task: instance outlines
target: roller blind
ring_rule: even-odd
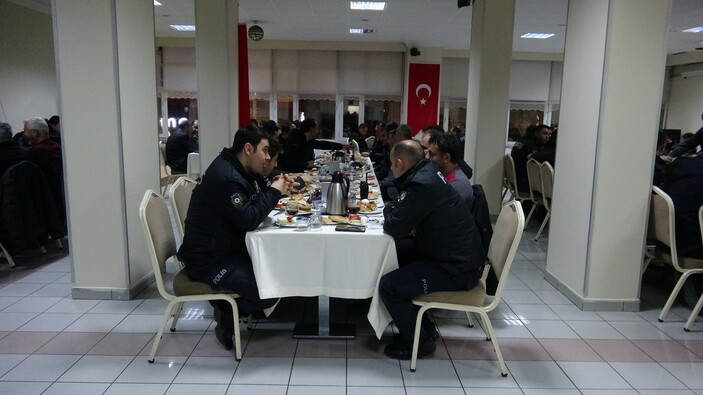
[[[197,97],[197,77],[195,61],[195,48],[163,47],[163,86],[169,97],[174,98],[193,98]]]
[[[400,97],[402,93],[403,73],[402,53],[394,52],[373,52],[339,51],[339,71],[340,79],[339,90],[343,93],[355,93],[364,94],[389,100]]]
[[[250,49],[248,52],[249,68],[249,91],[259,94],[272,92],[272,50],[260,49],[254,50]]]

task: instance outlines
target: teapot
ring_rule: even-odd
[[[334,215],[345,215],[347,207],[347,195],[349,190],[350,184],[348,179],[344,177],[342,173],[337,171],[332,174],[332,178],[327,193],[326,207],[327,214]]]

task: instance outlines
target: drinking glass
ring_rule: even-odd
[[[286,213],[290,216],[296,215],[297,214],[299,210],[299,206],[297,202],[292,200],[289,200],[286,204],[285,209],[286,207]]]
[[[314,203],[311,210],[310,227],[310,231],[318,231],[322,230],[322,221],[320,216],[322,211],[322,205]]]

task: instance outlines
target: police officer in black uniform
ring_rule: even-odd
[[[185,233],[183,243],[178,252],[179,258],[184,262],[188,274],[193,280],[206,283],[217,289],[232,290],[241,296],[237,301],[240,314],[245,315],[276,305],[277,299],[260,299],[250,257],[245,244],[245,232],[255,230],[273,209],[288,186],[287,176],[281,175],[266,188],[256,181],[266,174],[270,158],[269,150],[270,144],[266,134],[256,126],[249,125],[237,131],[232,148],[225,148],[204,173],[200,183],[193,191],[185,222]],[[213,301],[217,323],[216,332],[217,339],[228,349],[233,348],[233,319],[231,305],[222,301]]]
[[[460,197],[446,181],[436,164],[425,159],[422,146],[416,140],[404,140],[395,144],[391,151],[391,169],[396,179],[396,185],[399,192],[398,198],[384,208],[384,231],[396,239],[411,238],[415,252],[409,261],[400,262],[400,268],[385,275],[380,281],[380,295],[400,333],[383,351],[391,358],[406,360],[411,357],[415,323],[418,307],[412,304],[411,299],[420,294],[438,291],[470,290],[478,283],[486,258],[479,234],[470,211]],[[430,355],[435,351],[433,336],[424,324],[420,336],[419,357]]]

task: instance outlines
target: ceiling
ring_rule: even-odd
[[[435,47],[456,50],[468,50],[470,38],[471,7],[457,8],[457,0],[386,0],[385,11],[350,11],[348,0],[239,0],[239,21],[251,25],[256,21],[265,31],[264,40],[333,41],[386,43],[401,43],[409,47]],[[513,51],[556,53],[563,52],[568,0],[516,0],[516,10],[513,46]],[[667,53],[694,52],[696,47],[703,47],[703,33],[682,33],[683,29],[696,26],[703,26],[703,0],[674,0],[669,31]],[[193,32],[179,32],[170,28],[169,24],[194,24],[194,0],[158,0],[163,4],[155,7],[155,28],[157,37],[195,37]],[[13,2],[50,13],[50,0],[12,0]],[[556,33],[553,37],[544,40],[519,38],[525,32]],[[361,35],[349,35],[349,28],[361,28],[374,29],[376,33]]]

